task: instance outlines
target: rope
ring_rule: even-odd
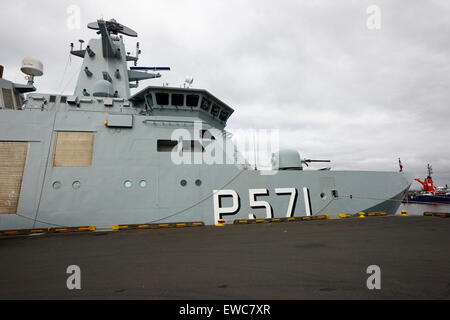
[[[71,84],[73,80],[78,73],[79,72],[74,72],[72,76],[66,84],[62,91],[61,90],[60,94],[64,94],[63,93],[65,90],[69,85],[70,84]]]
[[[211,198],[215,193],[213,193],[213,194],[205,198],[190,206],[179,211],[169,215],[146,223],[152,223],[165,219],[178,215],[198,205]],[[16,214],[17,216],[34,221],[33,227],[34,227],[36,222],[37,222],[49,225],[64,227],[69,227],[67,226],[61,225],[48,222],[40,220],[37,219],[37,213],[35,218],[32,218],[21,215],[17,213]],[[217,192],[221,190],[226,187],[242,174],[247,169],[243,169],[238,172],[234,177],[218,190],[217,191]]]
[[[345,195],[343,196],[338,196],[338,198],[347,198],[351,199],[353,198],[357,199],[376,200],[391,201],[398,202],[402,202],[405,200],[401,199],[381,198],[370,197],[366,197],[350,195]],[[417,204],[427,204],[446,205],[450,205],[450,203],[434,202],[413,201],[408,201],[410,200],[406,201],[406,204],[414,203]]]
[[[337,197],[333,196],[332,196],[328,202],[321,208],[316,212],[313,214],[311,215],[313,216],[318,215],[320,213],[331,204],[331,202],[337,199]]]
[[[69,64],[70,62],[71,64],[71,57],[69,52],[67,63],[66,61],[66,63],[63,73],[58,89],[58,92],[61,92],[62,94],[62,91],[60,91],[61,88],[65,77],[66,76],[67,68]]]
[[[47,174],[47,171],[49,164],[51,149],[51,147],[56,136],[55,130],[56,120],[59,109],[56,109],[53,121],[53,124],[50,138],[48,150],[47,154],[47,158],[45,166],[44,174],[41,187],[41,191],[39,197],[37,208],[34,220],[33,227],[35,226],[37,219],[38,213],[39,215],[40,206],[44,190],[45,183],[45,179]]]
[[[174,213],[155,220],[150,221],[144,223],[148,224],[160,221],[166,219],[170,218],[183,213],[195,207],[204,202],[212,197],[218,192],[222,190],[230,184],[242,174],[247,169],[243,169],[238,172],[235,176],[218,190],[212,194],[204,198],[190,206],[183,209]],[[368,197],[349,195],[345,195],[343,196],[332,196],[329,201],[322,206],[322,207],[311,215],[314,216],[318,215],[324,210],[335,200],[341,198],[373,200],[380,201],[386,201],[403,202],[404,200],[388,198]],[[44,224],[63,227],[69,227],[67,226],[61,225],[43,221],[37,219],[37,213],[35,218],[30,218],[16,213],[16,215],[30,220],[34,221],[34,226],[36,222],[44,223]],[[422,204],[425,202],[417,201],[410,201],[406,200],[406,206],[410,203]],[[450,203],[426,202],[427,204],[450,205]],[[225,220],[228,221],[234,221],[232,220]]]

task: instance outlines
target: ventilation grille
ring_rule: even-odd
[[[16,92],[15,94],[16,104],[18,109],[22,109],[23,103],[24,102],[22,96]]]
[[[93,156],[94,136],[94,132],[56,132],[56,137],[53,160],[53,167],[82,167],[91,166]]]
[[[17,213],[18,204],[20,196],[22,184],[25,168],[29,145],[28,142],[4,142],[0,141],[0,214],[8,214]]]
[[[14,102],[13,98],[12,91],[11,89],[2,88],[2,90],[4,101],[4,108],[7,109],[14,109]]]

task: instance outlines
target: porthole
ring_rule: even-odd
[[[124,187],[127,188],[131,188],[132,184],[133,183],[129,180],[126,180],[124,183]]]
[[[52,185],[53,189],[58,190],[56,189],[60,189],[62,185],[61,182],[57,181],[55,181]]]
[[[75,190],[80,188],[81,186],[81,185],[80,181],[74,181],[72,184],[73,189],[75,189]]]
[[[139,182],[139,186],[142,188],[148,187],[147,186],[147,181],[146,180],[142,180]]]
[[[198,187],[199,186],[201,185],[202,181],[198,179],[195,181],[195,183]]]
[[[183,180],[180,181],[180,185],[184,187],[185,186],[187,185],[187,181],[183,179]]]

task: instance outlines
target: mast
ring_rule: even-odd
[[[133,61],[136,66],[141,51],[138,43],[136,47],[136,55],[132,56],[126,52],[122,35],[133,37],[137,37],[137,33],[131,29],[119,23],[114,19],[107,21],[101,19],[88,24],[88,29],[98,30],[97,33],[102,37],[99,39],[91,39],[84,50],[82,46],[84,41],[80,41],[81,45],[79,50],[73,50],[73,44],[71,44],[70,54],[83,58],[83,62],[75,90],[74,95],[80,97],[87,96],[117,98],[122,98],[126,100],[130,99],[130,88],[134,88],[138,86],[138,81],[148,79],[161,77],[159,73],[142,72],[135,70],[128,70],[127,61]],[[137,82],[133,84],[129,82]]]

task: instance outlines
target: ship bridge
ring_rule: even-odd
[[[149,86],[132,96],[128,99],[133,102],[134,106],[152,115],[180,117],[197,117],[220,129],[224,128],[228,119],[234,111],[233,109],[210,93],[204,89],[182,88],[153,86]]]

